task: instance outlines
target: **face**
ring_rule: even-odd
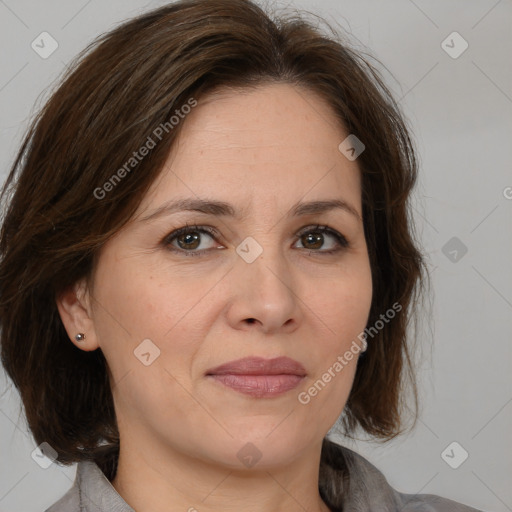
[[[342,412],[352,385],[357,363],[357,355],[341,364],[340,359],[366,327],[372,296],[371,274],[362,221],[360,172],[356,161],[349,161],[337,148],[347,136],[327,104],[313,93],[287,84],[273,84],[242,92],[225,91],[202,98],[183,121],[183,129],[162,172],[142,202],[136,215],[103,249],[86,295],[88,318],[82,325],[87,338],[86,351],[101,347],[111,370],[114,400],[122,439],[143,456],[151,453],[185,456],[233,467],[241,467],[240,450],[250,441],[261,454],[261,468],[289,462],[313,444],[320,442]],[[211,377],[209,370],[230,361],[253,356],[269,359],[287,356],[305,369],[303,376]],[[188,199],[227,203],[232,210],[207,207],[204,212],[165,208],[175,201]],[[338,201],[338,207],[297,208],[317,201]]]

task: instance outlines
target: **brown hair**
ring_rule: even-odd
[[[115,471],[119,437],[106,363],[102,351],[84,352],[70,342],[59,315],[54,297],[84,276],[90,276],[101,246],[129,220],[160,171],[182,123],[172,128],[127,177],[99,200],[94,192],[111,178],[154,131],[191,98],[197,99],[217,87],[255,87],[264,83],[283,82],[304,87],[322,96],[349,132],[356,135],[367,147],[357,160],[362,174],[363,218],[373,280],[373,299],[367,326],[373,326],[394,303],[402,305],[402,311],[369,340],[368,350],[359,359],[354,384],[341,421],[347,436],[359,427],[373,437],[388,440],[401,432],[403,395],[407,381],[417,409],[418,403],[410,349],[406,343],[406,331],[424,280],[424,262],[413,238],[408,199],[416,180],[417,162],[406,124],[381,75],[368,60],[340,40],[323,35],[312,23],[295,14],[272,19],[250,0],[183,0],[144,14],[99,37],[79,55],[60,85],[30,126],[3,189],[2,198],[7,202],[0,240],[0,314],[2,363],[21,395],[29,425],[37,443],[47,442],[58,452],[58,461],[65,464],[93,458],[111,479]]]

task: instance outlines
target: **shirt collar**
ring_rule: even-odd
[[[80,461],[77,466],[77,472],[74,487],[78,492],[81,512],[135,512],[124,500],[119,494],[101,470],[97,464],[91,461]]]

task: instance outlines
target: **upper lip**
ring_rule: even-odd
[[[229,362],[208,370],[205,374],[210,375],[224,375],[228,374],[249,375],[275,375],[284,374],[306,376],[306,370],[300,363],[288,357],[283,356],[270,359],[259,357],[247,357]]]

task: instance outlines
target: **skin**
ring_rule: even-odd
[[[187,117],[162,173],[144,198],[134,218],[104,246],[90,282],[80,281],[58,299],[59,312],[70,338],[82,350],[102,349],[109,365],[121,441],[118,471],[112,484],[127,503],[139,512],[243,510],[247,512],[303,510],[316,512],[329,510],[317,491],[321,441],[343,411],[352,385],[357,363],[357,355],[305,406],[298,401],[298,394],[310,388],[349,347],[366,325],[372,298],[371,272],[363,228],[360,171],[356,161],[349,161],[337,148],[347,135],[328,105],[312,92],[287,84],[269,84],[242,91],[222,90],[200,99]],[[286,355],[302,363],[308,373],[297,388],[272,398],[256,398],[241,394],[205,376],[206,370],[232,360],[253,355],[269,358]],[[246,217],[239,219],[188,211],[142,220],[168,201],[180,197],[205,198],[229,202]],[[359,215],[339,209],[297,217],[286,216],[294,203],[343,198]],[[215,227],[218,237],[200,233],[200,243],[161,240],[184,224]],[[264,249],[261,255],[250,264],[237,254],[236,247],[249,235]],[[151,339],[161,354],[147,367],[133,353],[144,339]],[[250,441],[262,456],[251,468],[243,465],[236,455]],[[315,231],[316,225],[326,225],[346,236],[350,246],[344,249],[332,235]],[[296,235],[308,226],[320,242]],[[73,340],[77,331],[87,334],[83,342]],[[186,256],[185,251],[203,252],[202,256]],[[326,249],[341,249],[326,255]]]

